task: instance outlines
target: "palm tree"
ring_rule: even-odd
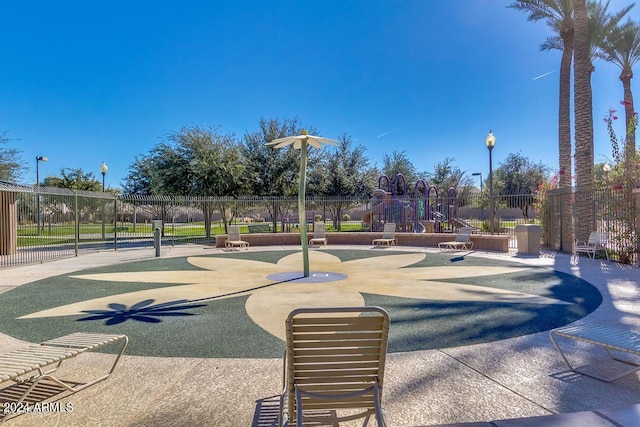
[[[577,240],[586,240],[589,234],[593,229],[593,213],[591,207],[591,191],[594,181],[594,155],[593,114],[591,80],[591,74],[595,69],[591,60],[602,56],[602,47],[606,38],[633,6],[633,4],[612,15],[608,13],[609,0],[604,3],[582,0],[574,0],[574,103],[575,125],[575,160],[576,172],[575,221],[576,227],[575,232]]]
[[[575,133],[576,184],[575,205],[575,231],[577,240],[585,241],[593,227],[593,214],[589,205],[589,195],[593,182],[594,154],[592,92],[590,79],[593,68],[590,55],[589,32],[589,24],[586,4],[586,0],[574,0],[574,7],[574,97]]]
[[[635,112],[633,96],[631,89],[631,80],[633,77],[632,67],[640,60],[640,26],[631,20],[629,20],[623,25],[616,26],[613,30],[606,38],[602,47],[602,58],[618,66],[622,70],[619,77],[623,86],[626,130],[625,147],[625,159],[630,159],[635,152]]]
[[[558,130],[559,165],[559,187],[571,187],[571,173],[572,169],[571,152],[571,132],[570,99],[571,69],[573,50],[574,27],[573,16],[573,0],[516,0],[510,7],[529,14],[528,20],[534,22],[545,20],[556,35],[547,39],[541,46],[541,50],[546,51],[553,49],[558,49],[562,51],[562,55],[560,67]]]
[[[589,201],[590,189],[593,182],[593,113],[592,109],[591,74],[595,69],[591,58],[601,57],[601,47],[607,36],[633,6],[628,6],[613,16],[607,13],[609,1],[603,3],[584,0],[516,0],[510,7],[528,13],[530,21],[545,20],[554,33],[540,46],[545,52],[553,49],[562,50],[560,80],[558,134],[559,138],[559,187],[571,187],[571,127],[570,104],[571,64],[574,55],[575,159],[578,190],[576,194],[576,236],[584,241],[591,230],[593,221]],[[568,196],[562,203],[570,209],[562,218],[562,229],[561,250],[566,250],[572,240],[572,207]],[[577,12],[579,8],[580,30],[578,30]]]
[[[573,0],[517,0],[510,7],[529,14],[528,20],[534,22],[545,20],[548,26],[552,29],[554,36],[549,37],[540,47],[544,51],[555,49],[562,51],[559,78],[558,144],[559,162],[559,174],[558,187],[567,189],[571,188],[572,164],[571,117],[570,113],[571,87],[571,69],[573,53],[574,30],[573,13]],[[563,204],[568,210],[562,216],[560,250],[571,251],[573,238],[571,195],[568,191],[562,196]]]

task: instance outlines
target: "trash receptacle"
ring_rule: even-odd
[[[518,254],[534,255],[538,256],[540,252],[540,242],[542,231],[541,226],[533,224],[522,224],[515,227],[515,231],[517,242]]]
[[[152,233],[157,229],[162,230],[162,220],[153,220],[151,221],[152,227]]]

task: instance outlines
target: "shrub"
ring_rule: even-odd
[[[350,221],[350,217],[351,218],[349,214],[345,213],[342,218],[343,221]]]

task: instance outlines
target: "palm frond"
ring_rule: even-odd
[[[564,50],[564,43],[561,37],[557,35],[553,36],[549,36],[545,41],[545,42],[540,45],[540,50],[543,51],[559,50],[562,51]]]

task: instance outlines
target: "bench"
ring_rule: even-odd
[[[7,382],[29,385],[15,401],[16,407],[20,407],[30,394],[41,381],[46,379],[73,393],[77,392],[109,377],[114,370],[122,355],[128,343],[127,335],[92,333],[75,333],[43,342],[39,344],[30,344],[0,355],[0,384]],[[86,383],[73,383],[61,380],[52,375],[61,365],[63,361],[77,356],[85,352],[95,350],[115,343],[120,343],[121,347],[109,371]],[[0,413],[0,424],[8,418],[8,415],[3,418]]]
[[[248,229],[250,234],[251,233],[270,233],[271,231],[271,227],[269,223],[254,223],[250,224],[247,224]]]
[[[640,357],[640,334],[628,330],[624,330],[613,327],[593,324],[578,324],[550,330],[550,336],[551,340],[570,370],[607,382],[613,382],[628,375],[640,370],[640,364],[636,361],[619,357],[611,352],[637,357]],[[581,369],[573,367],[556,340],[557,337],[561,337],[588,343],[605,349],[610,358],[622,362],[631,366],[630,368],[618,374],[607,377],[593,373],[588,373]]]

